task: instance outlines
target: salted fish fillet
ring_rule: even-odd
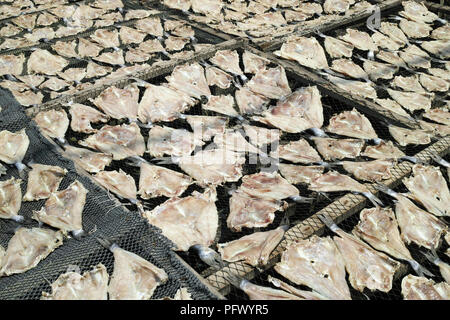
[[[64,80],[70,82],[75,82],[75,83],[79,82],[85,78],[87,74],[86,68],[69,68],[71,69],[67,69],[63,72],[60,72],[56,74]]]
[[[242,176],[242,168],[245,161],[244,155],[229,150],[219,149],[214,149],[210,150],[203,150],[192,156],[185,156],[180,158],[178,164],[181,169],[192,177],[201,185],[217,185],[226,182],[237,182]]]
[[[64,109],[57,110],[51,109],[51,110],[39,112],[33,119],[36,123],[41,131],[46,135],[52,138],[63,139],[67,130],[69,126],[69,120],[67,114]]]
[[[293,60],[297,62],[301,65],[314,69],[324,69],[328,68],[328,65],[324,50],[316,38],[312,37],[292,37],[285,43],[284,43],[279,51],[275,51],[274,54],[281,57],[289,60]]]
[[[169,278],[166,272],[143,258],[131,252],[125,250],[117,246],[113,246],[111,250],[114,256],[114,269],[108,288],[108,293],[111,300],[149,300],[158,286],[167,282]]]
[[[242,179],[242,183],[239,189],[249,195],[257,198],[271,200],[281,200],[285,198],[299,196],[299,190],[280,175],[276,172],[271,173],[267,172],[260,172],[253,174],[244,176]]]
[[[324,11],[329,14],[344,13],[350,9],[350,5],[354,4],[356,2],[353,0],[326,0],[323,5]]]
[[[52,166],[40,164],[31,164],[32,170],[29,172],[28,177],[27,190],[23,198],[23,201],[33,201],[38,200],[45,199],[49,197],[58,190],[60,184],[62,180],[67,173],[66,169],[56,166]]]
[[[332,117],[329,124],[326,128],[326,131],[341,135],[351,137],[363,139],[377,139],[378,137],[369,120],[369,119],[360,113],[355,109],[349,111],[344,111]]]
[[[402,43],[400,43],[396,41],[390,37],[380,32],[375,32],[375,33],[371,35],[371,37],[375,44],[380,48],[391,50],[395,51],[400,49],[405,45]]]
[[[270,144],[274,144],[278,142],[280,138],[280,131],[277,129],[268,129],[256,126],[249,125],[244,123],[243,127],[246,135],[249,139],[252,144],[259,147]]]
[[[411,197],[423,204],[426,209],[437,216],[450,216],[450,210],[448,205],[450,202],[450,192],[446,182],[439,168],[440,167],[426,166],[417,164],[413,166],[413,176],[403,179],[403,182],[411,193]]]
[[[184,129],[175,129],[165,126],[153,126],[150,131],[147,145],[150,155],[156,157],[160,157],[165,154],[173,156],[177,156],[190,155],[194,150],[196,146],[200,146],[205,143],[191,132]]]
[[[227,119],[226,117],[212,116],[198,116],[194,115],[192,116],[186,116],[186,120],[194,131],[194,135],[196,139],[200,139],[204,141],[210,141],[214,136],[224,134],[225,130]]]
[[[301,290],[294,287],[278,279],[271,276],[268,276],[267,280],[276,287],[281,289],[301,299],[308,300],[329,300],[329,299],[314,291]]]
[[[79,272],[67,272],[60,275],[51,285],[52,293],[42,292],[41,300],[107,300],[107,291],[109,276],[105,266],[100,263],[91,270],[84,272],[82,276]]]
[[[214,137],[214,142],[218,148],[229,150],[236,152],[247,152],[254,153],[258,154],[262,152],[262,151],[253,145],[249,143],[241,133],[240,131],[231,129],[226,129],[224,133],[218,134]]]
[[[405,300],[450,300],[450,285],[444,282],[436,284],[433,280],[423,277],[419,277],[409,274],[403,278],[401,283],[402,291],[402,295]]]
[[[429,249],[436,249],[439,245],[441,236],[447,232],[448,228],[446,224],[430,213],[417,207],[415,204],[404,195],[398,194],[396,198],[398,200],[395,206],[395,211],[397,219],[401,232],[401,237],[406,244],[413,242],[419,246]]]
[[[255,74],[261,70],[265,69],[268,64],[269,66],[270,62],[267,58],[261,57],[249,51],[245,50],[242,56],[244,67],[245,74],[246,73],[251,73]]]
[[[66,189],[58,192],[53,192],[49,197],[40,211],[33,211],[33,219],[59,229],[65,233],[69,231],[78,231],[82,230],[82,214],[86,201],[86,196],[88,192],[80,182],[76,180]]]
[[[75,40],[74,41],[68,42],[59,41],[52,45],[52,49],[54,50],[60,55],[64,57],[72,58],[76,58],[79,56],[78,55],[75,49],[76,49],[77,44]]]
[[[275,217],[275,211],[283,211],[286,207],[285,203],[278,201],[256,197],[250,195],[241,190],[237,190],[231,195],[229,202],[230,212],[227,218],[227,225],[229,229],[236,232],[240,232],[244,228],[254,228],[265,227],[272,223]]]
[[[296,184],[304,183],[305,184],[310,184],[312,180],[318,177],[323,174],[325,168],[321,166],[304,166],[288,164],[280,163],[279,166],[279,170],[281,174],[289,183]]]
[[[366,186],[347,176],[339,173],[335,171],[330,171],[312,180],[308,187],[310,190],[320,192],[326,192],[349,191],[358,192],[362,193],[369,192]]]
[[[395,161],[382,159],[378,160],[364,162],[342,161],[343,168],[350,173],[359,180],[367,181],[372,182],[380,182],[383,180],[390,179],[392,176],[390,169],[395,165]]]
[[[363,67],[369,76],[370,80],[376,81],[379,79],[386,79],[384,80],[392,79],[399,68],[395,65],[384,63],[369,60],[365,60],[363,64]]]
[[[336,59],[332,61],[332,66],[329,68],[332,70],[345,75],[352,78],[357,79],[366,79],[369,77],[365,70],[351,60],[349,59],[340,58],[342,59]]]
[[[410,115],[402,108],[400,104],[398,104],[395,100],[389,99],[375,99],[375,102],[384,108],[392,112],[400,115],[406,117],[410,117]]]
[[[420,73],[419,78],[420,82],[422,85],[428,92],[432,92],[436,91],[441,92],[448,92],[450,87],[450,83],[447,81],[438,77],[430,75],[424,73]],[[450,49],[450,41],[449,43],[449,51]]]
[[[337,77],[331,75],[327,75],[328,79],[335,85],[341,89],[349,92],[353,94],[366,98],[377,99],[377,93],[375,89],[372,85],[365,81],[349,80]]]
[[[387,89],[390,96],[403,107],[412,112],[416,110],[423,110],[427,111],[431,109],[432,97],[418,93],[414,92],[406,92],[389,89]]]
[[[133,177],[125,172],[121,169],[118,171],[101,171],[94,175],[93,178],[95,181],[108,190],[121,197],[125,199],[137,199],[137,190],[136,183]]]
[[[369,157],[375,159],[397,159],[402,157],[406,155],[399,149],[394,145],[392,141],[381,141],[380,144],[372,146],[367,146],[364,151],[360,155],[363,156]]]
[[[57,248],[63,244],[63,235],[61,231],[54,231],[49,229],[37,228],[33,228],[29,229],[21,227],[16,231],[14,235],[10,240],[4,256],[2,257],[1,262],[0,276],[8,276],[14,274],[22,273],[31,269],[38,265],[39,262],[44,259]]]
[[[7,164],[13,164],[22,162],[28,149],[30,141],[26,133],[25,128],[17,132],[11,132],[7,130],[0,131],[0,144],[2,147],[0,150],[0,161],[1,161]]]
[[[119,36],[119,32],[116,30],[101,29],[97,29],[91,36],[90,34],[90,38],[97,43],[105,48],[115,47],[119,47],[120,45]]]
[[[285,70],[282,66],[276,66],[278,67],[270,68],[258,71],[246,84],[247,87],[254,92],[271,99],[279,99],[284,97],[288,95],[292,92],[289,85],[286,75]]]
[[[448,125],[444,125],[433,123],[427,121],[419,120],[418,122],[421,128],[426,131],[430,133],[434,136],[438,136],[443,137],[450,135],[450,128]]]
[[[430,68],[426,71],[428,71],[428,73],[432,75],[440,78],[447,81],[450,81],[450,74],[449,70],[447,70],[439,68]]]
[[[125,26],[121,26],[119,34],[120,35],[120,39],[123,44],[139,43],[143,42],[143,41],[146,36],[146,34],[137,30],[136,29]]]
[[[296,163],[300,163],[307,164],[321,161],[322,160],[320,156],[314,148],[310,146],[308,142],[304,139],[301,139],[297,141],[292,141],[287,144],[281,145],[275,150],[271,151],[270,156],[276,158],[281,158]]]
[[[132,156],[143,156],[146,149],[145,142],[143,136],[141,135],[139,127],[134,122],[129,125],[110,126],[106,125],[101,128],[98,132],[79,142],[80,145],[95,149],[104,153],[112,155],[114,160],[120,160]]]
[[[327,138],[313,137],[312,139],[316,146],[316,149],[325,160],[329,160],[349,158],[355,158],[359,156],[365,144],[364,140],[356,139],[339,139]]]
[[[408,38],[423,38],[428,37],[433,29],[431,26],[425,23],[421,22],[414,21],[406,19],[401,19],[399,23],[400,28]]]
[[[107,64],[123,66],[125,63],[123,52],[123,50],[119,49],[121,50],[109,52],[105,52],[96,57],[92,59],[99,62],[107,63]]]
[[[417,69],[418,68],[424,68],[426,69],[431,68],[431,64],[429,55],[425,52],[415,45],[410,45],[405,49],[404,49],[398,53],[401,59],[405,61],[405,62],[409,67]]]
[[[404,128],[390,125],[388,129],[392,137],[402,146],[406,146],[410,144],[429,144],[431,141],[431,134],[427,131],[418,129],[414,130]]]
[[[239,65],[239,55],[236,50],[218,50],[215,54],[209,61],[222,69],[227,72],[238,75],[243,75],[243,71],[241,69]]]
[[[283,100],[278,101],[276,106],[268,109],[261,114],[261,116],[254,116],[252,119],[278,128],[284,131],[292,133],[297,133],[312,128],[318,128],[322,127],[323,121],[323,109],[321,99],[321,95],[316,86],[309,87],[304,87],[297,90],[288,96]]]
[[[73,103],[75,104],[71,104],[69,112],[71,116],[71,120],[70,125],[72,130],[76,132],[89,133],[93,133],[98,131],[92,128],[91,123],[106,123],[110,118],[110,117],[91,107],[83,104]]]
[[[406,76],[408,77],[400,76],[396,76],[393,81],[392,84],[393,87],[397,87],[402,89],[406,91],[408,91],[420,93],[424,93],[426,92],[424,88],[421,85],[419,81],[419,76],[415,75],[411,76]]]
[[[202,104],[202,109],[216,112],[218,113],[236,117],[240,115],[239,114],[234,108],[234,101],[233,96],[229,95],[221,95],[217,96],[211,96],[206,104]]]
[[[431,34],[430,37],[437,40],[450,40],[450,26],[447,24],[443,26],[435,29],[434,29]]]
[[[399,52],[400,51],[391,51],[381,50],[377,52],[375,56],[380,60],[398,67],[399,68],[403,68],[407,69],[408,67],[405,61],[400,57]]]
[[[253,266],[265,265],[268,261],[270,253],[272,252],[284,236],[285,231],[281,226],[273,230],[262,232],[256,232],[233,241],[225,243],[221,243],[217,245],[219,253],[220,253],[224,261],[233,262],[240,261],[242,260]]]
[[[174,88],[191,96],[199,99],[203,96],[209,97],[212,95],[205,77],[204,69],[200,64],[196,63],[191,63],[193,64],[179,66],[175,67],[170,76],[166,77],[169,86]]]
[[[355,48],[365,51],[377,51],[378,47],[377,46],[373,41],[369,34],[365,32],[350,28],[346,28],[346,34],[342,36],[338,37],[342,40],[352,44]]]
[[[175,90],[165,86],[159,86],[148,84],[138,107],[138,112],[139,120],[144,123],[150,122],[167,121],[172,121],[178,118],[180,114],[188,109],[195,104],[195,100],[186,94],[177,90]]]
[[[360,220],[353,230],[352,233],[368,243],[374,248],[390,255],[395,258],[405,260],[414,260],[401,238],[398,224],[392,209],[387,208],[375,207],[377,208],[363,209],[360,214]]]
[[[418,3],[414,1],[403,1],[402,4],[404,9],[405,10],[400,12],[400,15],[404,16],[411,20],[416,21],[418,21],[426,23],[431,23],[438,19],[438,16],[434,13],[428,10],[426,6],[422,3]]]
[[[11,178],[4,181],[0,181],[0,218],[5,219],[13,219],[18,217],[18,214],[21,207],[22,198],[21,185],[22,180],[20,179]],[[1,263],[1,257],[0,260]]]
[[[82,148],[78,148],[71,146],[67,145],[65,148],[65,154],[71,159],[79,166],[85,170],[90,173],[96,173],[101,171],[112,162],[112,155],[98,152],[94,152],[87,149]]]
[[[393,40],[398,43],[402,45],[408,43],[408,38],[398,26],[396,23],[386,22],[381,22],[380,28],[380,32],[387,35],[388,36]]]
[[[214,85],[222,89],[226,89],[229,88],[232,82],[233,78],[232,76],[220,69],[216,67],[206,67],[206,74],[207,84],[210,86],[214,86]]]
[[[186,251],[193,245],[199,244],[208,247],[212,244],[216,236],[218,225],[218,213],[215,203],[216,199],[216,194],[215,189],[208,189],[202,194],[194,191],[191,196],[180,198],[175,197],[168,200],[151,211],[146,211],[145,216],[149,222],[162,230],[162,233],[174,243],[177,251]]]
[[[194,181],[188,176],[179,172],[162,167],[145,163],[142,163],[140,169],[139,189],[138,194],[144,199],[148,199],[163,196],[170,198],[180,196]]]
[[[49,51],[41,49],[35,49],[31,54],[28,59],[27,64],[27,69],[28,73],[34,74],[35,73],[39,74],[54,75],[58,72],[62,71],[70,62],[59,56],[51,54]]]
[[[276,289],[269,287],[256,285],[246,280],[241,282],[240,287],[248,296],[250,300],[302,300],[302,298],[290,293],[286,292],[282,290]]]
[[[343,258],[330,237],[318,237],[314,235],[308,239],[300,240],[293,244],[289,245],[283,253],[280,261],[274,267],[277,272],[286,278],[298,285],[306,285],[321,295],[329,299],[347,300],[351,300],[350,291],[345,279],[345,266]]]
[[[79,38],[78,43],[78,54],[82,57],[97,57],[103,49],[103,47],[95,43],[83,38]]]
[[[259,94],[255,93],[246,87],[242,87],[235,91],[235,99],[238,107],[241,114],[255,114],[263,112],[266,108],[267,105],[271,100]]]
[[[447,110],[443,108],[435,108],[429,110],[423,114],[423,117],[435,121],[439,123],[445,124],[450,126],[450,112]]]
[[[328,36],[326,36],[324,42],[325,49],[332,59],[333,58],[343,58],[341,57],[351,58],[353,53],[354,46],[351,44],[342,40]]]
[[[349,275],[349,280],[353,288],[362,292],[366,287],[370,290],[379,290],[383,292],[389,292],[392,288],[393,279],[395,274],[402,264],[390,258],[385,254],[375,250],[354,236],[343,231],[342,229],[336,228],[335,232],[339,236],[334,236],[333,240],[342,256],[345,262],[345,267]]]
[[[33,91],[26,91],[22,92],[11,90],[12,93],[17,101],[23,106],[38,105],[42,103],[44,96],[41,92],[34,93]]]

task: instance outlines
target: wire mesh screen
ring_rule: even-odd
[[[152,298],[172,297],[180,287],[186,287],[194,299],[215,299],[216,297],[196,276],[182,265],[168,248],[173,246],[169,240],[162,236],[160,230],[151,226],[136,213],[125,210],[108,197],[104,190],[92,183],[89,178],[77,174],[72,162],[60,156],[52,145],[38,133],[38,129],[25,117],[19,106],[12,101],[12,97],[7,94],[2,96],[1,105],[8,104],[9,111],[5,110],[0,113],[0,131],[5,129],[14,132],[26,127],[26,132],[30,140],[30,145],[23,162],[27,164],[31,162],[58,166],[68,169],[68,173],[61,182],[60,190],[67,188],[69,184],[76,180],[80,181],[88,191],[86,202],[83,212],[83,229],[90,234],[78,240],[71,237],[64,239],[64,243],[34,268],[23,273],[0,278],[0,299],[39,299],[43,291],[50,292],[49,282],[53,281],[71,265],[76,265],[83,271],[89,270],[98,263],[103,263],[111,275],[113,266],[113,256],[109,251],[101,246],[95,237],[102,236],[107,237],[124,249],[135,253],[166,271],[169,276],[169,281],[157,289]],[[44,205],[45,200],[29,202],[23,202],[19,214],[25,217],[24,228],[39,227],[38,222],[31,219],[33,210],[38,210]],[[18,226],[16,223],[2,219],[0,223],[0,244],[6,248],[10,239]],[[1,177],[2,181],[11,177],[19,178],[19,171],[13,166],[8,166],[6,175]],[[26,189],[26,180],[21,185],[23,194]]]

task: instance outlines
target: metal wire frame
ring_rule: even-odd
[[[30,117],[34,117],[38,112],[53,109],[60,109],[64,103],[65,104],[71,101],[75,103],[79,103],[90,98],[94,98],[106,88],[113,85],[119,88],[122,88],[135,81],[133,78],[138,78],[144,80],[160,76],[164,74],[169,73],[178,65],[186,63],[191,63],[197,61],[211,58],[219,50],[223,50],[228,49],[233,50],[243,46],[246,41],[243,39],[233,39],[213,46],[197,52],[192,52],[184,58],[179,59],[174,59],[155,64],[144,70],[102,83],[85,90],[80,91],[72,95],[63,96],[37,106],[26,109],[26,114]]]
[[[15,18],[23,14],[27,14],[26,15],[30,14],[34,14],[43,12],[53,8],[55,8],[55,6],[50,6],[52,7],[48,7],[39,9],[39,7],[34,11],[28,11],[24,13],[18,14],[20,15],[10,16],[6,18],[0,19],[0,23],[6,22]],[[74,0],[71,2],[77,2],[86,1],[86,0]],[[63,4],[70,4],[70,2],[68,0],[67,2]],[[61,4],[56,4],[56,6],[59,5]],[[87,0],[89,1],[91,1],[92,0]]]
[[[243,262],[235,262],[207,277],[207,279],[222,295],[227,295],[231,289],[231,284],[226,278],[231,274],[250,280],[266,270],[271,268],[275,263],[279,261],[281,254],[289,244],[301,239],[306,239],[315,234],[320,235],[326,227],[318,217],[320,215],[326,215],[332,218],[338,224],[350,217],[361,210],[368,204],[368,200],[364,196],[348,193],[334,202],[288,230],[285,234],[285,238],[270,255],[267,265],[258,270]],[[450,153],[450,135],[436,142],[417,154],[416,157],[423,161],[430,161],[432,152],[444,156]],[[393,177],[382,183],[391,188],[395,188],[401,183],[402,179],[410,174],[413,164],[406,162],[402,162],[397,165],[391,170]],[[368,189],[376,196],[379,192],[372,184],[365,184]]]

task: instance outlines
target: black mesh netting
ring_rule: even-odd
[[[157,288],[152,298],[173,297],[177,289],[186,286],[194,299],[216,299],[215,295],[202,284],[195,275],[183,266],[173,252],[168,249],[173,246],[155,227],[151,226],[136,213],[125,210],[121,207],[115,207],[115,203],[108,198],[104,190],[92,183],[90,179],[77,174],[72,162],[61,157],[54,149],[53,145],[40,135],[37,128],[24,115],[18,105],[14,103],[12,96],[1,91],[1,106],[8,106],[0,114],[0,131],[5,129],[14,132],[26,127],[26,132],[30,140],[30,145],[23,162],[27,163],[32,162],[65,167],[68,171],[60,186],[60,190],[67,188],[75,180],[79,180],[88,191],[85,207],[83,213],[83,230],[94,233],[80,240],[72,238],[65,239],[64,244],[58,248],[34,268],[24,273],[0,278],[0,299],[39,299],[42,291],[51,292],[49,283],[55,281],[60,274],[66,272],[69,265],[78,265],[83,272],[90,269],[98,263],[103,263],[111,275],[113,266],[113,254],[99,244],[95,237],[102,236],[107,237],[124,249],[136,253],[166,271],[169,276],[169,281]],[[25,217],[26,227],[37,227],[39,223],[30,219],[32,210],[39,210],[45,202],[44,200],[29,202],[23,202],[19,214]],[[0,220],[0,244],[6,248],[9,240],[12,236],[17,224],[7,220]],[[0,178],[2,181],[11,177],[20,178],[17,169],[13,166],[8,166],[7,174]],[[27,181],[23,180],[21,192],[25,193]]]

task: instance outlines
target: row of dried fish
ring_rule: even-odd
[[[7,50],[33,46],[43,41],[47,42],[54,39],[70,36],[84,32],[92,28],[100,28],[113,25],[119,22],[134,19],[140,19],[148,17],[149,15],[157,13],[153,10],[127,10],[126,13],[122,9],[123,5],[120,0],[112,2],[98,2],[91,4],[98,6],[96,7],[87,4],[59,6],[39,13],[31,14],[24,14],[10,20],[0,28],[0,34],[3,40],[0,46],[0,50]],[[119,7],[121,11],[116,11]]]
[[[188,12],[191,20],[206,24],[215,29],[234,35],[246,37],[257,37],[282,35],[295,31],[300,24],[304,26],[308,24],[317,25],[339,19],[339,14],[351,15],[373,9],[373,5],[367,1],[351,0],[325,0],[323,4],[311,1],[273,0],[252,0],[248,1],[238,0],[226,2],[215,0],[163,0],[167,7]]]
[[[412,27],[405,22],[426,25],[426,22],[420,22],[401,18],[400,23],[382,22],[379,30],[373,30],[372,36],[363,31],[347,28],[346,33],[338,38],[323,35],[325,49],[329,57],[334,59],[330,67],[324,50],[315,37],[290,37],[276,54],[284,58],[294,60],[300,64],[316,70],[325,71],[324,75],[337,86],[345,90],[373,100],[384,108],[405,117],[412,118],[405,109],[412,113],[418,110],[430,111],[433,101],[441,99],[434,92],[447,92],[449,88],[450,70],[450,63],[431,57],[417,46],[411,43],[409,31]],[[432,41],[422,41],[420,45],[429,52],[441,58],[448,58],[445,53],[450,44],[447,39],[448,25],[446,24],[432,31],[431,37],[437,39]],[[423,131],[417,131],[422,137],[426,131],[444,136],[448,134],[448,129],[441,120],[434,123],[419,121]],[[424,6],[407,1],[403,3],[405,10],[402,14],[409,17],[408,13],[422,10],[422,15],[432,17],[428,22],[439,19],[436,15],[428,11]],[[355,48],[363,51],[376,52],[375,57],[383,62],[364,59],[352,53]],[[385,89],[392,99],[379,99],[377,89]],[[443,64],[444,68],[431,68],[431,60]],[[392,88],[387,88],[378,80],[389,80],[394,79],[388,85]],[[394,75],[400,70],[408,72],[410,76]],[[438,113],[447,111],[440,108],[432,111]],[[362,68],[357,62],[363,59]],[[419,7],[411,10],[410,5]]]
[[[233,281],[252,299],[351,299],[350,291],[346,280],[346,270],[349,275],[349,281],[352,287],[361,292],[366,288],[372,291],[377,290],[384,292],[390,292],[401,264],[394,259],[408,262],[420,276],[407,275],[401,280],[402,294],[405,299],[435,300],[439,299],[448,300],[450,296],[450,266],[441,260],[435,253],[439,246],[444,235],[448,246],[450,239],[447,224],[438,218],[442,216],[448,216],[448,204],[450,200],[450,193],[446,182],[438,167],[414,165],[412,176],[403,180],[410,194],[400,194],[384,187],[380,189],[396,199],[394,209],[377,207],[361,211],[359,221],[350,234],[342,230],[328,218],[321,217],[334,234],[334,238],[313,236],[307,239],[288,244],[275,268],[278,273],[295,284],[309,287],[312,291],[300,290],[278,279],[272,277],[268,279],[277,289],[255,285],[247,281]],[[414,260],[407,246],[412,243],[432,252],[425,254],[430,261],[438,266],[444,282],[438,284],[422,275],[434,276]],[[249,241],[240,247],[246,248],[237,256],[251,265],[254,254],[250,249],[259,249],[258,246],[252,247],[253,243]],[[414,199],[424,206],[426,210],[421,209],[408,198]],[[230,248],[238,247],[238,240],[231,243]],[[264,252],[266,260],[270,253]],[[448,249],[446,254],[450,257]]]
[[[84,90],[96,84],[126,75],[148,67],[150,62],[161,61],[162,57],[180,58],[194,51],[184,47],[192,42],[194,50],[201,50],[205,48],[205,44],[199,44],[191,41],[196,38],[194,30],[183,22],[175,20],[166,20],[163,27],[159,17],[139,19],[135,24],[135,28],[126,26],[120,27],[120,32],[116,29],[98,29],[89,37],[76,40],[56,43],[50,47],[58,54],[53,54],[49,51],[44,49],[35,49],[27,59],[24,54],[0,56],[0,60],[6,64],[0,69],[0,73],[8,78],[0,82],[1,87],[9,89],[20,103],[25,106],[43,103],[45,92],[50,92],[50,100],[61,95],[73,94],[80,90]],[[87,67],[73,67],[69,59],[76,59],[82,62],[87,61]],[[128,45],[123,49],[118,49],[124,45]]]
[[[6,19],[38,11],[43,11],[55,7],[61,6],[66,4],[69,2],[66,0],[17,0],[15,1],[4,1],[3,5],[0,8],[0,19]]]

